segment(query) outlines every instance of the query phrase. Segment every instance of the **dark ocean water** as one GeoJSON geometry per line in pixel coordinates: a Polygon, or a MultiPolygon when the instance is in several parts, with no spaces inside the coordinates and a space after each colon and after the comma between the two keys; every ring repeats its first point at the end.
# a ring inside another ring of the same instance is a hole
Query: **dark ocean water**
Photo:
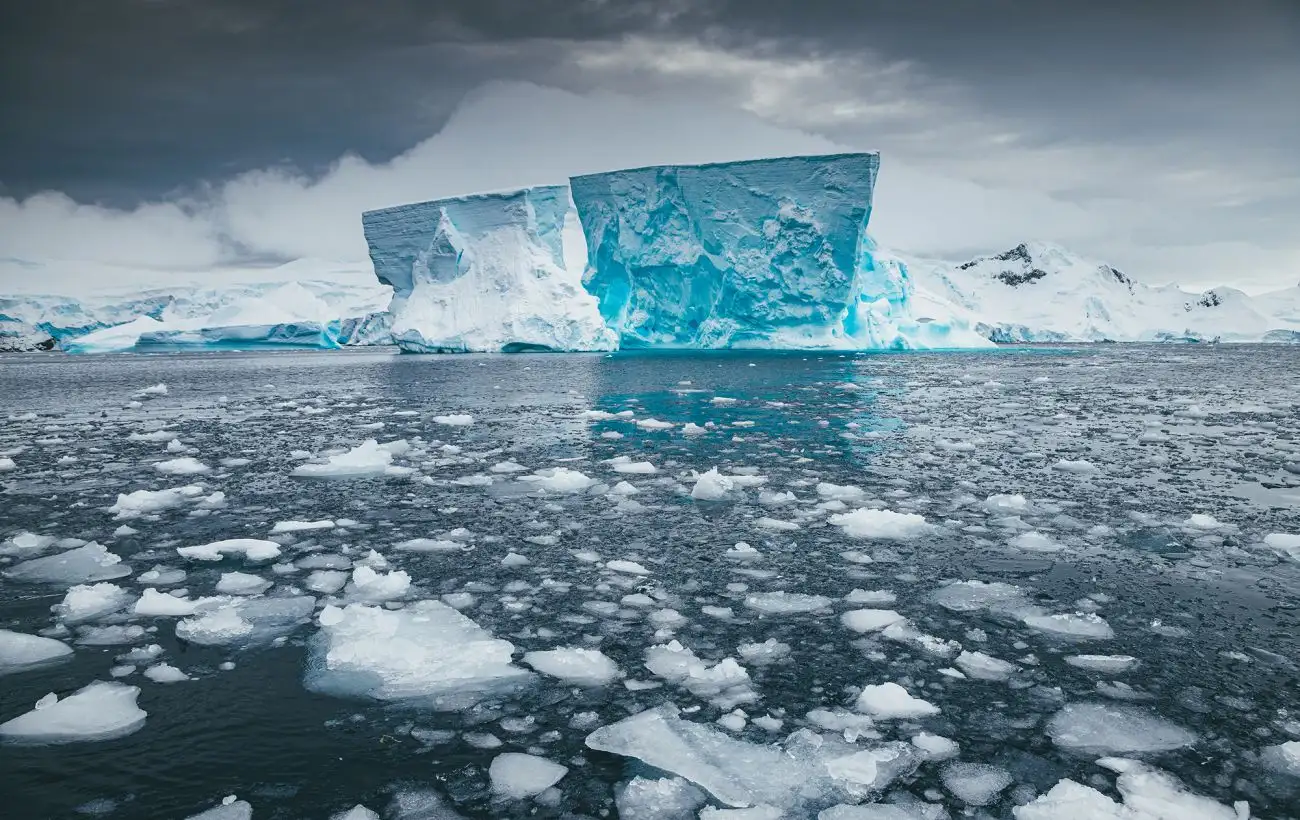
{"type": "MultiPolygon", "coordinates": [[[[943,709],[936,718],[879,726],[885,738],[906,740],[918,725],[960,743],[960,759],[1005,769],[1013,781],[984,811],[998,818],[1066,776],[1114,795],[1113,774],[1053,742],[1046,725],[1066,703],[1126,704],[1197,735],[1191,746],[1140,757],[1225,805],[1246,799],[1257,817],[1300,816],[1298,780],[1259,763],[1260,749],[1300,738],[1300,563],[1264,542],[1269,533],[1300,534],[1300,348],[1279,346],[1113,346],[868,356],[768,354],[414,356],[361,352],[74,357],[51,354],[0,357],[0,450],[16,467],[0,474],[0,542],[24,532],[103,543],[134,570],[113,582],[138,595],[136,576],[157,564],[186,569],[189,595],[212,595],[222,572],[245,571],[275,582],[268,598],[304,593],[292,561],[315,553],[357,559],[374,549],[413,580],[399,603],[469,592],[475,600],[462,613],[521,652],[575,646],[601,649],[629,679],[657,682],[644,666],[646,649],[676,639],[710,664],[737,655],[738,644],[776,639],[791,649],[773,665],[744,662],[759,700],[741,708],[785,722],[777,733],[751,723],[732,736],[767,745],[806,725],[809,710],[852,706],[861,686],[894,680],[943,709]],[[838,618],[851,589],[890,590],[916,630],[1016,664],[1009,681],[962,680],[944,673],[955,659],[914,642],[853,633],[838,618]],[[1114,631],[1110,639],[1070,642],[1029,627],[1017,614],[940,607],[935,592],[955,579],[1013,584],[1046,613],[1097,612],[1114,631]],[[307,459],[369,439],[414,444],[394,460],[407,474],[328,480],[290,476],[307,459]],[[836,496],[818,484],[860,487],[848,503],[923,515],[930,528],[915,538],[858,540],[832,522],[836,496]],[[211,510],[192,503],[120,521],[108,510],[120,494],[189,485],[225,495],[211,510]],[[174,550],[228,538],[271,538],[282,544],[281,565],[185,561],[174,550]],[[492,466],[509,461],[534,471],[563,465],[600,483],[579,493],[543,494],[492,466]],[[691,499],[692,470],[764,475],[766,482],[709,502],[691,499]],[[745,605],[746,595],[777,590],[827,596],[834,604],[804,613],[765,614],[745,605]],[[1133,655],[1132,671],[1107,676],[1065,663],[1071,654],[1133,655]],[[457,552],[413,553],[393,548],[406,539],[444,536],[468,529],[457,552]],[[650,574],[631,578],[602,570],[584,554],[640,562],[650,574]],[[211,468],[201,475],[163,475],[153,465],[185,454],[211,468]],[[275,522],[350,519],[346,526],[274,536],[275,522]],[[130,435],[167,429],[185,452],[130,435]],[[655,473],[619,473],[607,458],[654,464],[655,473]],[[632,411],[635,420],[582,418],[590,410],[632,411]],[[640,490],[629,502],[605,492],[622,480],[640,490]],[[661,617],[621,599],[649,593],[661,617]],[[761,555],[744,561],[726,554],[739,541],[761,555]],[[795,501],[762,504],[761,491],[794,493],[795,501]],[[471,414],[467,427],[436,422],[444,414],[471,414]],[[136,395],[164,383],[166,395],[136,395]]],[[[614,816],[617,784],[648,769],[583,746],[590,729],[671,700],[702,724],[731,711],[678,686],[578,688],[547,678],[456,712],[307,690],[315,617],[285,626],[278,640],[204,645],[176,640],[174,618],[133,618],[125,610],[65,628],[52,610],[65,588],[0,577],[0,629],[54,635],[77,649],[68,662],[0,677],[0,724],[26,711],[48,691],[63,696],[109,674],[131,647],[153,644],[192,680],[164,684],[126,673],[149,717],[141,730],[116,740],[41,746],[0,744],[0,792],[4,818],[182,818],[237,793],[259,818],[324,818],[361,802],[382,813],[397,794],[431,791],[460,816],[614,816]],[[542,801],[494,798],[486,770],[498,753],[531,752],[570,768],[542,801]],[[138,624],[149,630],[122,646],[80,645],[85,627],[138,624]],[[481,734],[496,735],[498,748],[475,746],[481,734]]],[[[922,800],[961,815],[963,803],[943,787],[940,764],[926,763],[886,788],[883,800],[922,800]]],[[[317,609],[348,594],[313,594],[317,609]]]]}

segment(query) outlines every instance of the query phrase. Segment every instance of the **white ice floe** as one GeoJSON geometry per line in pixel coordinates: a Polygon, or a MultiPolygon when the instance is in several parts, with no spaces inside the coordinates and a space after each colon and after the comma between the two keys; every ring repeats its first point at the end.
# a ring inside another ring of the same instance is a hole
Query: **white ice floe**
{"type": "Polygon", "coordinates": [[[911,743],[918,748],[927,760],[934,761],[946,760],[957,756],[960,751],[959,745],[949,738],[927,732],[921,732],[911,737],[911,743]]]}
{"type": "Polygon", "coordinates": [[[1136,657],[1124,655],[1073,655],[1063,658],[1068,665],[1107,675],[1113,675],[1125,672],[1132,668],[1137,662],[1136,657]]]}
{"type": "Polygon", "coordinates": [[[143,676],[156,683],[164,684],[181,682],[191,680],[187,674],[179,669],[166,663],[159,663],[144,669],[143,676]]]}
{"type": "Polygon", "coordinates": [[[1260,762],[1265,768],[1294,777],[1300,778],[1300,741],[1292,740],[1275,745],[1264,747],[1260,752],[1260,762]]]}
{"type": "Polygon", "coordinates": [[[437,424],[447,426],[468,426],[474,424],[474,419],[472,415],[466,414],[449,414],[445,415],[436,415],[431,419],[437,424]]]}
{"type": "Polygon", "coordinates": [[[53,692],[40,699],[33,710],[0,724],[0,737],[13,741],[38,744],[48,744],[106,740],[132,734],[144,725],[148,714],[136,705],[139,688],[114,682],[95,681],[61,700],[53,692]]]}
{"type": "Polygon", "coordinates": [[[222,574],[215,587],[216,592],[228,595],[258,595],[264,592],[272,586],[272,582],[257,575],[239,572],[228,572],[222,574]]]}
{"type": "Polygon", "coordinates": [[[580,648],[561,647],[556,649],[526,652],[522,661],[538,672],[576,686],[591,687],[605,685],[618,678],[621,673],[616,663],[599,650],[580,648]]]}
{"type": "Polygon", "coordinates": [[[119,494],[114,505],[107,510],[115,514],[115,519],[129,519],[151,514],[178,507],[188,501],[199,499],[203,494],[203,487],[199,485],[186,485],[186,486],[155,491],[139,490],[126,494],[119,494]]]}
{"type": "Polygon", "coordinates": [[[712,665],[701,659],[691,650],[674,639],[668,643],[650,647],[646,651],[645,667],[659,677],[686,690],[696,696],[708,700],[720,709],[732,709],[741,704],[758,700],[747,670],[730,657],[712,665]]]}
{"type": "Polygon", "coordinates": [[[826,609],[833,603],[827,596],[781,591],[760,593],[752,593],[745,596],[744,605],[751,610],[767,615],[799,614],[826,609]]]}
{"type": "Polygon", "coordinates": [[[1114,632],[1107,622],[1096,613],[1081,612],[1046,615],[1028,615],[1022,619],[1025,625],[1037,632],[1055,637],[1077,640],[1106,640],[1114,637],[1114,632]]]}
{"type": "Polygon", "coordinates": [[[411,448],[404,439],[380,444],[374,439],[368,439],[345,453],[329,456],[325,463],[299,465],[291,472],[292,476],[315,478],[346,478],[391,475],[410,475],[411,469],[394,467],[392,463],[394,456],[404,454],[411,448]]]}
{"type": "Polygon", "coordinates": [[[349,573],[345,571],[323,570],[316,570],[309,573],[302,585],[309,591],[325,594],[333,594],[339,592],[347,583],[350,577],[349,573]]]}
{"type": "Polygon", "coordinates": [[[727,494],[735,489],[735,483],[732,477],[723,475],[714,467],[705,472],[697,474],[691,492],[692,499],[706,501],[714,501],[723,499],[727,494]]]}
{"type": "Polygon", "coordinates": [[[668,777],[653,779],[636,776],[616,790],[615,803],[620,820],[680,820],[693,817],[708,798],[700,789],[681,777],[668,777]]]}
{"type": "Polygon", "coordinates": [[[14,580],[65,585],[71,585],[110,580],[130,575],[132,570],[121,558],[96,542],[92,542],[65,552],[33,559],[17,564],[4,571],[4,575],[14,580]]]}
{"type": "Polygon", "coordinates": [[[194,615],[179,622],[176,626],[177,637],[201,645],[238,645],[262,643],[283,635],[305,622],[311,615],[315,607],[315,599],[309,596],[296,596],[224,598],[214,602],[205,602],[194,615]]]}
{"type": "Polygon", "coordinates": [[[0,472],[11,472],[17,470],[17,465],[13,458],[6,456],[0,458],[0,472]]]}
{"type": "Polygon", "coordinates": [[[1026,511],[1029,505],[1025,496],[1018,494],[995,494],[987,497],[984,503],[985,510],[991,513],[998,514],[1017,513],[1026,511]]]}
{"type": "Polygon", "coordinates": [[[865,500],[868,496],[862,488],[851,485],[837,485],[826,482],[816,484],[816,491],[819,497],[830,500],[837,500],[847,502],[857,502],[865,500]]]}
{"type": "Polygon", "coordinates": [[[272,533],[287,533],[328,529],[333,529],[336,525],[333,520],[324,519],[315,521],[303,521],[293,520],[277,522],[272,529],[272,533]]]}
{"type": "Polygon", "coordinates": [[[1026,551],[1043,553],[1058,552],[1066,548],[1061,544],[1055,541],[1049,536],[1040,532],[1031,530],[1017,535],[1008,542],[1012,547],[1026,551]]]}
{"type": "Polygon", "coordinates": [[[860,633],[876,632],[905,619],[903,615],[893,610],[875,609],[860,609],[843,612],[840,617],[842,624],[852,631],[860,633]]]}
{"type": "Polygon", "coordinates": [[[1263,540],[1264,545],[1277,554],[1291,559],[1300,562],[1300,534],[1278,533],[1272,533],[1265,536],[1263,540]]]}
{"type": "Polygon", "coordinates": [[[968,805],[973,806],[987,806],[996,800],[998,795],[1012,783],[1012,775],[1005,769],[987,764],[963,762],[955,762],[945,767],[941,773],[941,778],[948,791],[968,805]]]}
{"type": "Polygon", "coordinates": [[[71,657],[73,653],[71,647],[55,639],[0,629],[0,676],[45,666],[71,657]]]}
{"type": "Polygon", "coordinates": [[[154,470],[167,475],[192,475],[210,472],[211,467],[192,457],[181,457],[178,458],[155,463],[154,470]]]}
{"type": "Polygon", "coordinates": [[[58,617],[67,624],[75,624],[94,619],[115,612],[128,606],[134,598],[132,593],[112,583],[103,582],[91,585],[77,585],[68,589],[63,600],[53,608],[58,617]]]}
{"type": "Polygon", "coordinates": [[[1210,515],[1199,513],[1194,513],[1181,523],[1183,526],[1190,529],[1207,531],[1218,529],[1223,526],[1217,519],[1210,515]]]}
{"type": "Polygon", "coordinates": [[[191,816],[185,820],[252,820],[253,814],[252,806],[248,802],[237,799],[233,794],[223,799],[222,804],[191,816]]]}
{"type": "Polygon", "coordinates": [[[1097,763],[1120,774],[1115,786],[1124,801],[1121,805],[1098,790],[1069,779],[1060,780],[1048,791],[1026,805],[1015,807],[1012,811],[1016,820],[1150,820],[1245,820],[1251,816],[1246,804],[1239,804],[1241,810],[1223,805],[1211,799],[1193,793],[1171,775],[1138,761],[1119,758],[1103,758],[1097,763]]]}
{"type": "Polygon", "coordinates": [[[147,617],[184,617],[194,614],[199,606],[220,600],[213,598],[190,599],[166,594],[152,588],[145,588],[131,610],[137,615],[147,617]]]}
{"type": "Polygon", "coordinates": [[[202,561],[221,561],[225,556],[240,555],[247,560],[256,562],[274,559],[280,555],[280,545],[272,541],[257,539],[239,538],[241,539],[228,539],[201,545],[177,548],[176,552],[182,557],[202,561]]]}
{"type": "Polygon", "coordinates": [[[1047,724],[1047,733],[1058,747],[1083,754],[1093,755],[1115,753],[1146,753],[1172,750],[1192,745],[1198,739],[1195,734],[1142,708],[1108,703],[1077,703],[1065,705],[1047,724]]]}
{"type": "Polygon", "coordinates": [[[393,600],[403,597],[409,591],[411,584],[410,574],[402,570],[397,570],[387,573],[380,573],[368,565],[355,567],[346,591],[349,596],[362,601],[381,602],[393,600]]]}
{"type": "Polygon", "coordinates": [[[176,625],[176,633],[178,638],[202,645],[221,645],[236,642],[249,637],[253,632],[253,624],[241,616],[237,607],[231,606],[224,606],[209,610],[181,621],[176,625]]]}
{"type": "Polygon", "coordinates": [[[978,680],[993,681],[1006,681],[1016,670],[1016,665],[977,651],[962,651],[956,658],[954,662],[956,666],[970,678],[978,680]]]}
{"type": "Polygon", "coordinates": [[[947,610],[958,613],[982,611],[1004,614],[1013,614],[1026,610],[1031,606],[1028,597],[1020,587],[1002,582],[986,582],[972,580],[952,583],[939,588],[934,594],[934,601],[947,610]]]}
{"type": "MultiPolygon", "coordinates": [[[[380,815],[376,812],[361,804],[357,804],[350,809],[334,814],[329,820],[380,820],[380,815]]],[[[405,818],[407,815],[399,815],[399,817],[405,818]]],[[[436,820],[436,818],[431,818],[431,820],[436,820]]]]}
{"type": "Polygon", "coordinates": [[[651,574],[650,570],[645,567],[640,563],[628,560],[614,560],[606,563],[604,568],[617,572],[640,576],[646,576],[651,574]]]}
{"type": "Polygon", "coordinates": [[[1060,460],[1053,465],[1053,469],[1059,471],[1079,475],[1088,475],[1098,473],[1100,469],[1087,460],[1060,460]]]}
{"type": "Polygon", "coordinates": [[[562,494],[576,493],[584,491],[596,484],[595,480],[578,471],[563,467],[557,467],[538,470],[529,476],[520,476],[520,481],[526,482],[538,489],[553,493],[562,494]]]}
{"type": "Polygon", "coordinates": [[[425,703],[436,708],[453,710],[467,707],[482,698],[513,689],[533,679],[531,673],[512,664],[513,644],[496,638],[458,611],[438,601],[424,600],[397,611],[355,604],[342,608],[327,606],[319,615],[320,632],[312,639],[306,682],[309,689],[337,695],[425,703]]]}
{"type": "Polygon", "coordinates": [[[831,516],[829,520],[833,524],[840,526],[849,537],[866,539],[905,540],[915,538],[933,531],[933,527],[921,515],[913,513],[900,513],[888,510],[880,510],[863,508],[831,516]]]}
{"type": "Polygon", "coordinates": [[[489,766],[489,775],[493,794],[513,799],[521,799],[538,795],[555,785],[567,774],[568,768],[541,757],[529,754],[515,753],[503,753],[494,758],[489,766]]]}
{"type": "Polygon", "coordinates": [[[791,645],[770,638],[762,642],[741,643],[737,647],[737,653],[747,663],[757,666],[765,666],[779,662],[788,657],[791,651],[791,645]]]}
{"type": "Polygon", "coordinates": [[[884,590],[866,590],[855,588],[846,595],[844,599],[846,603],[857,605],[877,606],[894,604],[898,597],[892,591],[884,590]]]}
{"type": "Polygon", "coordinates": [[[864,687],[855,704],[855,708],[877,719],[885,720],[896,719],[913,719],[931,716],[939,713],[940,709],[927,701],[913,696],[903,687],[893,682],[888,682],[878,685],[869,685],[864,687]]]}
{"type": "Polygon", "coordinates": [[[634,462],[629,458],[625,456],[622,456],[606,461],[616,473],[636,475],[650,475],[657,473],[657,468],[649,461],[634,462]]]}
{"type": "Polygon", "coordinates": [[[0,556],[34,557],[55,544],[59,540],[55,537],[23,531],[10,537],[0,544],[0,556]]]}

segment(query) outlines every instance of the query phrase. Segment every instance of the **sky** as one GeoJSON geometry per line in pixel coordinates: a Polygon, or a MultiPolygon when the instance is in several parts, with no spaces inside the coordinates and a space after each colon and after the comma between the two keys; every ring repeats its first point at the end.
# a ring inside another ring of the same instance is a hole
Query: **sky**
{"type": "Polygon", "coordinates": [[[565,180],[571,174],[640,165],[849,150],[879,150],[883,159],[870,230],[884,246],[915,255],[962,260],[1037,238],[1117,266],[1140,281],[1198,288],[1228,283],[1256,293],[1300,281],[1300,0],[906,0],[437,0],[47,0],[31,3],[0,2],[0,291],[105,287],[309,258],[366,274],[359,212],[369,207],[565,180]]]}

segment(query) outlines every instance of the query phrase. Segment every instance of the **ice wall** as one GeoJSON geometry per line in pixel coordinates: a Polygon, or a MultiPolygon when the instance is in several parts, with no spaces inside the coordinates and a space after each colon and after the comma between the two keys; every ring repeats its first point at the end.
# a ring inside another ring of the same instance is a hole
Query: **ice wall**
{"type": "Polygon", "coordinates": [[[878,153],[819,155],[692,166],[657,166],[574,177],[570,184],[587,242],[588,264],[583,283],[599,300],[600,311],[625,347],[723,348],[736,347],[866,349],[987,345],[975,334],[929,317],[920,322],[911,313],[912,288],[905,265],[879,252],[866,233],[879,163],[878,153]]]}
{"type": "Polygon", "coordinates": [[[538,349],[569,351],[613,349],[617,341],[601,319],[595,300],[581,286],[579,274],[565,269],[562,233],[570,202],[566,186],[548,186],[405,205],[364,213],[363,227],[378,279],[394,288],[392,337],[403,349],[416,352],[504,351],[538,349]]]}

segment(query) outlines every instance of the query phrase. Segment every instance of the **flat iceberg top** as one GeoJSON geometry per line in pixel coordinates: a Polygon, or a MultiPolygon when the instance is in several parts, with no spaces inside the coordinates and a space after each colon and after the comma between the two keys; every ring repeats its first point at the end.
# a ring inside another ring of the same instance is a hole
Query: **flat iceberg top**
{"type": "Polygon", "coordinates": [[[476,217],[484,228],[513,224],[530,204],[534,207],[541,205],[547,212],[548,217],[558,216],[561,221],[568,206],[569,191],[566,185],[548,185],[430,200],[387,207],[362,212],[363,226],[382,225],[386,220],[396,219],[403,222],[413,217],[443,209],[455,211],[464,219],[468,216],[476,217]]]}
{"type": "Polygon", "coordinates": [[[721,168],[730,169],[760,168],[763,166],[782,165],[794,162],[806,163],[811,162],[819,163],[847,159],[852,159],[864,161],[874,164],[878,169],[880,156],[878,152],[842,152],[842,153],[807,155],[791,155],[712,163],[651,165],[606,172],[599,172],[571,177],[571,184],[577,181],[612,175],[651,170],[673,170],[696,169],[708,170],[721,168]]]}

